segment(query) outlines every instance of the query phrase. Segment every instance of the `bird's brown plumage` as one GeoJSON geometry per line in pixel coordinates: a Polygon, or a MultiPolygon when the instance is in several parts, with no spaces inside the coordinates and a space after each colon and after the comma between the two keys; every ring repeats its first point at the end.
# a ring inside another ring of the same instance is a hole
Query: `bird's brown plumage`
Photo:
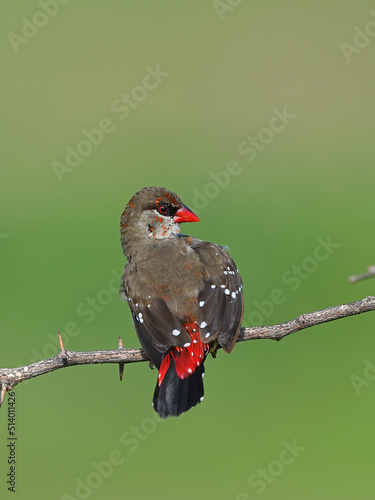
{"type": "MultiPolygon", "coordinates": [[[[180,365],[185,351],[190,353],[193,360],[192,331],[188,325],[195,324],[206,356],[209,347],[220,345],[226,352],[231,352],[236,341],[243,317],[243,298],[241,277],[231,257],[221,246],[180,234],[179,224],[174,221],[175,213],[185,207],[177,195],[163,188],[143,188],[134,195],[127,205],[121,219],[121,239],[124,252],[128,259],[122,278],[122,294],[129,303],[138,337],[149,358],[158,369],[169,361],[165,384],[172,386],[175,379],[169,370],[182,372],[185,365],[180,365]]],[[[185,383],[186,398],[180,401],[178,391],[171,398],[171,391],[161,391],[164,381],[157,390],[159,399],[163,395],[171,400],[159,403],[156,397],[156,409],[161,416],[177,415],[198,403],[196,391],[203,393],[203,384],[194,382],[194,372],[203,372],[203,362],[194,367],[186,363],[186,379],[191,378],[190,387],[185,383]]]]}

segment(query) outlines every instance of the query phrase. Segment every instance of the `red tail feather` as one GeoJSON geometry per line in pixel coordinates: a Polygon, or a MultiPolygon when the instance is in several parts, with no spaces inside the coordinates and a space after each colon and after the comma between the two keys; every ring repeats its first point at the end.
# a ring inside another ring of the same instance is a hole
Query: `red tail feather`
{"type": "Polygon", "coordinates": [[[203,362],[210,346],[202,342],[200,336],[198,323],[184,323],[184,327],[190,335],[192,340],[190,345],[187,347],[172,347],[164,356],[160,367],[158,379],[158,385],[160,386],[173,358],[175,363],[176,373],[180,379],[184,379],[192,375],[195,371],[197,366],[200,366],[203,362]]]}

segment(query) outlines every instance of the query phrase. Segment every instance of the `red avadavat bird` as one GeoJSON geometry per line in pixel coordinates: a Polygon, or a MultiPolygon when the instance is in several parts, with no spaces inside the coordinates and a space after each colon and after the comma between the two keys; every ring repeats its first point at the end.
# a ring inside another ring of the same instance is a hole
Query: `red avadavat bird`
{"type": "Polygon", "coordinates": [[[242,282],[238,269],[224,247],[180,234],[180,223],[199,221],[198,217],[185,205],[175,193],[161,187],[148,187],[139,191],[129,201],[121,218],[121,243],[127,262],[122,277],[121,295],[129,304],[139,341],[152,363],[159,371],[153,402],[154,408],[162,418],[180,415],[203,400],[203,391],[204,360],[209,352],[216,353],[219,344],[227,353],[231,352],[237,339],[243,316],[243,301],[242,282]]]}

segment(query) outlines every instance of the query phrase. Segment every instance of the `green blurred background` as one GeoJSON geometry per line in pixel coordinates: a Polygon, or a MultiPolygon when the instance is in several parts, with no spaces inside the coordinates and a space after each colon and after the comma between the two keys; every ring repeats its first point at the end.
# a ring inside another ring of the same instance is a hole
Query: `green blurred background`
{"type": "MultiPolygon", "coordinates": [[[[155,2],[74,0],[57,4],[25,0],[1,4],[1,83],[0,278],[0,367],[20,366],[56,354],[57,330],[62,331],[67,347],[73,350],[113,349],[120,334],[126,347],[139,346],[128,309],[115,292],[125,260],[119,242],[119,216],[130,197],[145,185],[161,185],[177,192],[185,203],[198,211],[202,222],[182,228],[196,237],[228,245],[244,279],[246,305],[244,325],[272,324],[289,320],[302,313],[356,300],[375,293],[375,279],[349,285],[348,275],[363,273],[366,265],[375,264],[374,213],[374,60],[375,40],[354,29],[374,31],[373,1],[257,2],[226,1],[155,2]],[[111,130],[74,168],[66,165],[67,146],[75,150],[84,137],[82,130],[93,131],[104,121],[111,130]],[[262,130],[274,123],[275,109],[295,116],[275,134],[262,130]],[[238,151],[249,136],[260,137],[255,158],[238,151]],[[139,88],[150,70],[163,72],[153,90],[139,88]],[[320,263],[313,256],[322,240],[336,244],[320,263]],[[127,110],[119,111],[119,101],[133,95],[127,110]],[[343,54],[343,41],[355,48],[349,56],[343,54]],[[55,161],[70,168],[57,175],[55,161]],[[230,162],[236,173],[222,174],[230,162]],[[276,291],[283,300],[270,302],[276,291]]],[[[206,360],[205,402],[178,419],[159,420],[150,406],[157,374],[144,363],[125,366],[124,382],[119,383],[117,365],[75,367],[58,371],[17,386],[17,497],[27,499],[142,498],[184,499],[374,499],[375,315],[369,313],[302,331],[278,343],[262,341],[239,344],[230,356],[220,352],[216,360],[206,360]],[[297,444],[294,455],[287,448],[297,444]]],[[[0,414],[1,498],[7,495],[6,403],[0,414]]]]}

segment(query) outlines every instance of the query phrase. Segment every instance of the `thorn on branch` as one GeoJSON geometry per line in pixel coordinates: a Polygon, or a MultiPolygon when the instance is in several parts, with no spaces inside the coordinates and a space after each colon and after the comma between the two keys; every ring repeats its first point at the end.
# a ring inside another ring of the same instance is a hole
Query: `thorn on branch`
{"type": "Polygon", "coordinates": [[[0,401],[0,409],[1,407],[5,397],[5,394],[7,390],[7,386],[6,382],[2,382],[1,386],[0,401]]]}
{"type": "Polygon", "coordinates": [[[68,359],[67,352],[64,345],[60,332],[58,332],[58,336],[60,348],[60,351],[59,356],[65,366],[69,363],[67,363],[68,359]]]}
{"type": "MultiPolygon", "coordinates": [[[[121,382],[123,378],[124,368],[124,363],[119,363],[119,376],[121,382]]],[[[124,348],[123,345],[122,339],[123,338],[119,337],[118,342],[118,348],[119,350],[124,348]]]]}

